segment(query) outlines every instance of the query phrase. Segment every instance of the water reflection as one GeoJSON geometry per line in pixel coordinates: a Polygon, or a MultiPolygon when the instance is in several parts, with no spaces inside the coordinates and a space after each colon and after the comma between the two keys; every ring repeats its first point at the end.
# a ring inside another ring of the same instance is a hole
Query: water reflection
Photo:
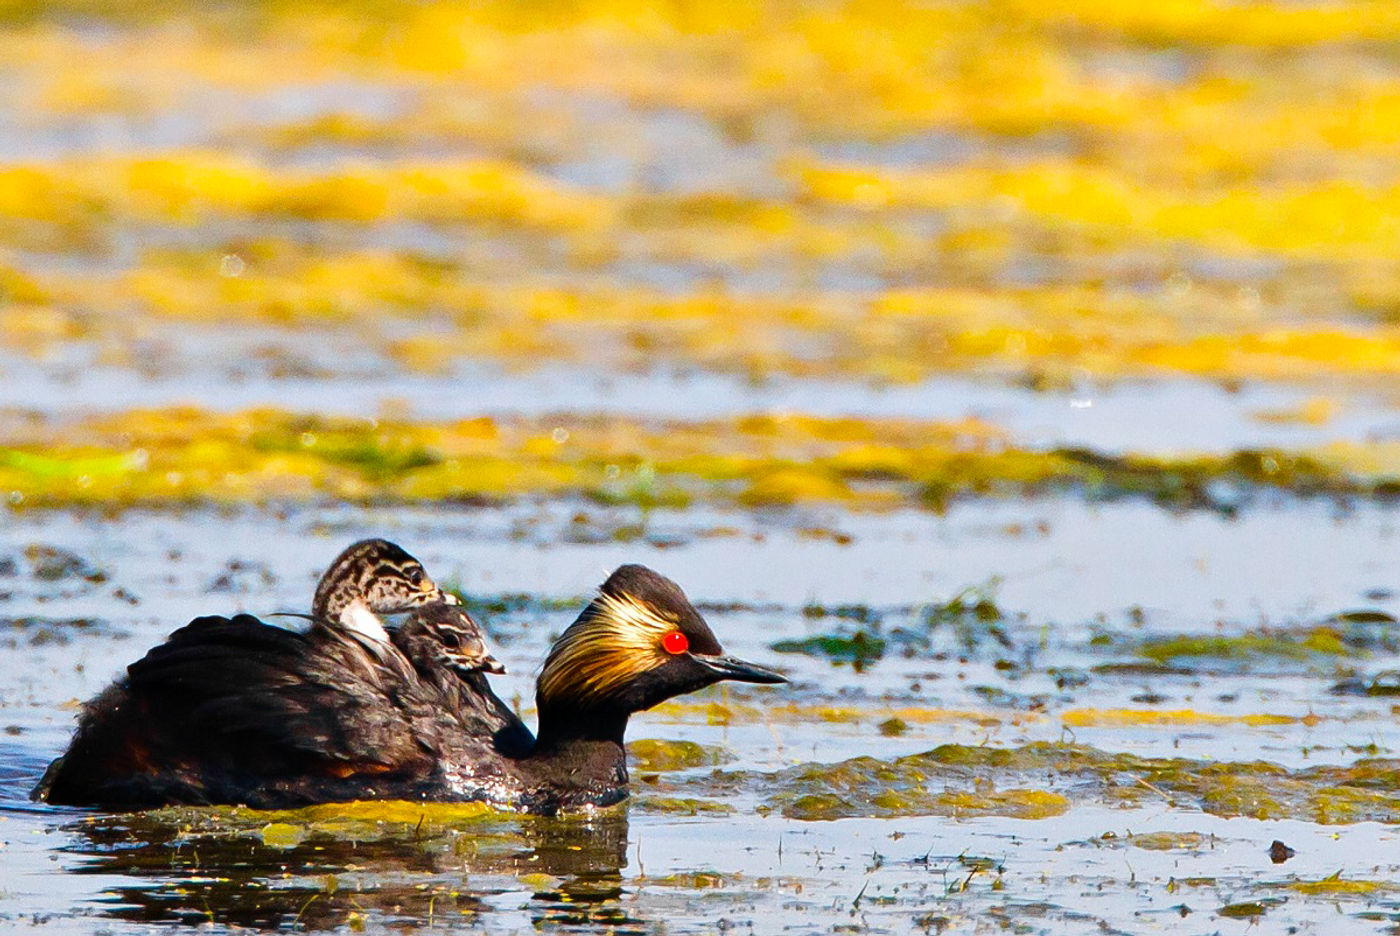
{"type": "Polygon", "coordinates": [[[403,808],[381,820],[371,804],[359,804],[340,822],[323,807],[314,814],[179,809],[140,814],[85,818],[64,828],[77,838],[65,851],[78,858],[73,873],[109,876],[118,882],[100,897],[100,912],[128,923],[218,924],[262,929],[289,928],[320,930],[371,923],[415,927],[480,928],[492,914],[521,914],[552,928],[609,926],[625,933],[649,928],[623,900],[622,871],[626,864],[628,818],[624,807],[587,817],[548,818],[489,814],[472,818],[436,818],[437,807],[419,808],[418,822],[403,821],[403,808]]]}

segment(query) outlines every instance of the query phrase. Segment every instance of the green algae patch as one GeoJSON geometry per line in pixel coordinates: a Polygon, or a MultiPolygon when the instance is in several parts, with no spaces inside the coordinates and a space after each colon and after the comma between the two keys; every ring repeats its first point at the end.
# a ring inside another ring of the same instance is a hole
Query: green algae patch
{"type": "Polygon", "coordinates": [[[54,457],[35,452],[29,452],[12,449],[0,449],[0,466],[14,469],[17,473],[30,475],[39,478],[62,479],[69,482],[79,479],[117,475],[139,470],[145,467],[145,455],[139,452],[120,454],[102,454],[87,456],[76,454],[66,457],[54,457]]]}
{"type": "Polygon", "coordinates": [[[516,881],[535,892],[547,892],[556,890],[562,882],[561,878],[550,874],[539,872],[519,874],[516,881]]]}
{"type": "Polygon", "coordinates": [[[635,770],[651,772],[668,772],[722,764],[732,758],[724,748],[687,741],[642,739],[627,743],[627,750],[635,770]]]}
{"type": "Polygon", "coordinates": [[[821,635],[800,639],[778,641],[770,644],[770,649],[779,653],[800,654],[825,658],[834,664],[849,663],[859,672],[883,656],[886,648],[886,640],[865,630],[859,630],[848,636],[836,634],[821,635]]]}
{"type": "Polygon", "coordinates": [[[283,822],[273,822],[263,827],[260,833],[261,840],[265,846],[279,848],[288,848],[301,844],[307,836],[308,831],[305,827],[283,822]]]}
{"type": "MultiPolygon", "coordinates": [[[[826,472],[819,462],[880,438],[907,449],[906,465],[829,498],[852,509],[939,507],[955,496],[1009,497],[1069,490],[1091,498],[1145,497],[1169,507],[1232,510],[1251,493],[1273,488],[1308,495],[1389,497],[1400,485],[1400,447],[1384,443],[1332,455],[1315,473],[1246,471],[1256,457],[1091,459],[1084,453],[1016,451],[996,428],[980,423],[784,416],[691,422],[562,415],[545,418],[481,418],[442,422],[326,418],[266,409],[221,414],[193,408],[168,408],[8,429],[11,438],[0,438],[0,487],[12,507],[127,506],[292,502],[330,499],[382,503],[497,500],[533,496],[594,496],[610,490],[643,506],[666,502],[761,506],[744,497],[742,483],[781,463],[784,472],[826,472]],[[926,497],[931,485],[942,492],[935,502],[926,497]]],[[[1276,649],[1269,634],[1148,645],[1143,652],[1162,658],[1192,654],[1332,654],[1355,642],[1350,629],[1367,625],[1343,623],[1283,637],[1276,649]]],[[[925,624],[931,633],[946,625],[969,647],[990,638],[1005,643],[992,585],[928,606],[925,624]]],[[[848,633],[794,651],[868,659],[885,639],[868,630],[861,645],[848,633]]],[[[1297,461],[1280,451],[1269,458],[1297,461]]]]}
{"type": "Polygon", "coordinates": [[[500,814],[500,810],[487,804],[475,802],[447,803],[418,803],[395,800],[385,800],[315,805],[285,812],[289,816],[302,816],[312,822],[330,822],[341,821],[382,823],[408,825],[427,821],[447,825],[500,814]]]}
{"type": "Polygon", "coordinates": [[[1316,627],[1301,631],[1277,631],[1250,633],[1233,636],[1187,636],[1153,639],[1144,643],[1137,651],[1147,658],[1165,664],[1184,658],[1206,658],[1247,663],[1254,660],[1283,659],[1304,660],[1318,656],[1351,655],[1362,651],[1348,644],[1341,630],[1328,627],[1316,627]]]}
{"type": "MultiPolygon", "coordinates": [[[[1332,615],[1322,622],[1263,628],[1232,634],[1182,635],[1155,637],[1141,642],[1135,649],[1139,655],[1162,667],[1186,667],[1195,672],[1221,663],[1233,669],[1247,669],[1256,664],[1275,666],[1287,661],[1316,666],[1343,658],[1365,657],[1374,654],[1392,654],[1400,649],[1400,633],[1392,616],[1378,611],[1350,611],[1332,615]]],[[[1358,682],[1347,692],[1385,695],[1382,678],[1374,692],[1358,682]]]]}
{"type": "Polygon", "coordinates": [[[1219,916],[1232,919],[1254,919],[1262,916],[1272,909],[1284,904],[1285,900],[1281,898],[1266,898],[1261,900],[1245,901],[1229,904],[1219,908],[1216,912],[1219,916]]]}
{"type": "Polygon", "coordinates": [[[994,789],[989,781],[979,780],[970,791],[945,789],[950,782],[957,783],[956,776],[937,772],[917,756],[885,761],[866,756],[831,765],[813,765],[784,772],[776,785],[781,792],[770,797],[767,805],[792,819],[823,820],[857,817],[886,818],[921,815],[964,816],[1001,815],[1022,818],[1041,818],[1061,814],[1069,808],[1069,800],[1059,793],[1028,789],[994,789]]]}
{"type": "Polygon", "coordinates": [[[646,813],[675,816],[697,816],[704,815],[719,816],[732,815],[736,810],[732,804],[714,800],[689,797],[672,797],[653,795],[644,795],[633,798],[630,809],[646,813]]]}
{"type": "Polygon", "coordinates": [[[954,817],[987,816],[1002,816],[1021,819],[1039,819],[1061,815],[1070,809],[1070,801],[1064,794],[1031,789],[1014,789],[983,792],[948,792],[940,795],[938,799],[940,805],[950,810],[954,817]]]}
{"type": "Polygon", "coordinates": [[[644,879],[645,885],[693,890],[701,890],[721,888],[733,886],[743,880],[743,875],[736,873],[724,873],[716,871],[695,871],[672,874],[661,877],[648,877],[644,879]]]}
{"type": "Polygon", "coordinates": [[[1072,770],[1103,765],[1109,756],[1089,746],[1064,744],[1034,743],[1018,747],[1001,747],[954,744],[942,745],[928,752],[910,756],[917,760],[954,767],[985,768],[1008,771],[1031,771],[1045,769],[1072,770]]]}
{"type": "Polygon", "coordinates": [[[851,499],[852,491],[840,480],[808,467],[781,467],[765,470],[750,482],[740,495],[740,502],[749,506],[791,506],[807,502],[844,502],[851,499]]]}
{"type": "MultiPolygon", "coordinates": [[[[1135,806],[1165,799],[1175,808],[1194,808],[1220,817],[1287,818],[1334,825],[1366,821],[1400,823],[1400,785],[1394,760],[1363,760],[1349,766],[1322,766],[1293,771],[1264,761],[1216,762],[1108,753],[1086,745],[1038,742],[1017,747],[944,745],[927,752],[889,760],[862,757],[831,764],[797,766],[774,774],[745,775],[767,794],[764,806],[791,818],[819,820],[853,817],[1000,815],[1034,818],[1060,814],[1082,803],[1135,806]],[[1053,778],[1050,788],[1026,787],[1026,783],[1044,783],[1046,776],[1053,778]]],[[[1199,847],[1199,838],[1163,833],[1141,838],[1140,847],[1158,850],[1199,847]]]]}
{"type": "Polygon", "coordinates": [[[1240,816],[1257,819],[1276,819],[1286,816],[1285,807],[1276,797],[1277,787],[1266,780],[1233,775],[1221,777],[1218,785],[1212,785],[1200,791],[1201,806],[1204,811],[1221,816],[1240,816]]]}
{"type": "MultiPolygon", "coordinates": [[[[976,710],[914,706],[880,709],[850,705],[789,703],[785,704],[761,705],[735,701],[717,702],[671,700],[650,709],[648,714],[677,722],[722,725],[821,722],[844,724],[880,723],[894,718],[908,724],[930,724],[960,722],[986,727],[1001,725],[1004,720],[976,710]]],[[[1016,721],[1037,721],[1044,717],[1033,714],[1017,715],[1016,721]]]]}
{"type": "Polygon", "coordinates": [[[867,801],[855,796],[815,793],[803,794],[779,801],[781,813],[787,818],[814,821],[859,817],[892,818],[915,816],[944,816],[956,818],[991,816],[1024,819],[1040,819],[1064,814],[1070,807],[1070,800],[1062,794],[1028,789],[985,791],[951,791],[935,794],[919,791],[880,790],[873,793],[867,801]]]}
{"type": "Polygon", "coordinates": [[[886,737],[898,737],[908,732],[909,725],[903,720],[896,716],[885,719],[876,725],[879,734],[886,737]]]}
{"type": "Polygon", "coordinates": [[[255,838],[271,848],[292,848],[316,840],[363,841],[404,838],[412,839],[435,838],[457,828],[485,828],[513,816],[483,803],[416,803],[404,801],[360,801],[317,805],[287,810],[259,810],[246,807],[169,807],[138,814],[140,822],[158,827],[175,828],[186,838],[255,838]]]}
{"type": "MultiPolygon", "coordinates": [[[[282,170],[212,151],[189,150],[137,157],[119,155],[24,166],[0,193],[0,206],[7,200],[18,216],[37,221],[100,224],[108,218],[186,225],[238,217],[366,223],[396,218],[432,223],[472,220],[553,229],[584,229],[607,218],[607,202],[550,181],[522,167],[486,159],[358,166],[324,171],[282,170]],[[46,203],[37,202],[34,195],[47,192],[55,197],[46,203]]],[[[215,281],[215,285],[237,296],[253,290],[215,281]]]]}
{"type": "Polygon", "coordinates": [[[1328,877],[1314,881],[1291,881],[1277,886],[1306,895],[1338,895],[1373,894],[1395,890],[1395,885],[1388,882],[1372,881],[1351,879],[1345,880],[1341,878],[1341,872],[1339,871],[1328,877]]]}
{"type": "Polygon", "coordinates": [[[1128,844],[1134,847],[1150,851],[1199,851],[1208,845],[1208,838],[1200,833],[1188,832],[1157,832],[1133,834],[1127,837],[1128,844]]]}

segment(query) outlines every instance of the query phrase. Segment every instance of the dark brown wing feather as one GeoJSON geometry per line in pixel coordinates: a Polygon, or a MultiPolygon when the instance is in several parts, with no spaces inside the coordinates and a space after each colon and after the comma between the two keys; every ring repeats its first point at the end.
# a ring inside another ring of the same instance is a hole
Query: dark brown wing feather
{"type": "Polygon", "coordinates": [[[248,615],[228,619],[213,617],[196,619],[128,668],[129,691],[179,704],[178,731],[192,739],[205,739],[212,747],[243,743],[260,747],[265,755],[281,752],[299,752],[322,760],[390,764],[414,752],[403,726],[413,715],[413,697],[404,698],[407,674],[395,656],[377,660],[356,643],[320,633],[305,635],[270,626],[248,615]]]}
{"type": "Polygon", "coordinates": [[[136,806],[168,802],[245,802],[257,805],[281,805],[382,794],[382,787],[396,778],[430,778],[433,772],[432,746],[443,730],[441,715],[406,663],[394,654],[380,660],[353,640],[317,631],[305,635],[268,625],[250,616],[197,618],[128,668],[128,676],[88,704],[69,752],[52,766],[37,792],[51,802],[136,806]]]}

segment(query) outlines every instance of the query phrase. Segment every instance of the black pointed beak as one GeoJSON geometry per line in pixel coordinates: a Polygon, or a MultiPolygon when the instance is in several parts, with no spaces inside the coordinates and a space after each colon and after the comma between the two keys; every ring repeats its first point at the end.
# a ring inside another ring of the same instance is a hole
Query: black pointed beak
{"type": "Polygon", "coordinates": [[[719,679],[764,684],[787,683],[787,678],[774,670],[725,655],[691,654],[694,658],[714,673],[719,679]]]}

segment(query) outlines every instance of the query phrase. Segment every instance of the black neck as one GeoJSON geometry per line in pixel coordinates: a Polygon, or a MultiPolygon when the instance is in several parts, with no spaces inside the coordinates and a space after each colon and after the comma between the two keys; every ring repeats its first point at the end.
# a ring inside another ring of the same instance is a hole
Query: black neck
{"type": "Polygon", "coordinates": [[[623,740],[629,714],[591,710],[574,710],[543,708],[540,713],[539,730],[535,746],[523,764],[538,784],[539,795],[559,806],[588,804],[603,805],[618,801],[624,796],[627,779],[626,754],[623,740]]]}
{"type": "Polygon", "coordinates": [[[611,744],[621,748],[629,717],[627,712],[563,706],[544,706],[540,708],[536,750],[536,754],[541,755],[582,744],[611,744]]]}

